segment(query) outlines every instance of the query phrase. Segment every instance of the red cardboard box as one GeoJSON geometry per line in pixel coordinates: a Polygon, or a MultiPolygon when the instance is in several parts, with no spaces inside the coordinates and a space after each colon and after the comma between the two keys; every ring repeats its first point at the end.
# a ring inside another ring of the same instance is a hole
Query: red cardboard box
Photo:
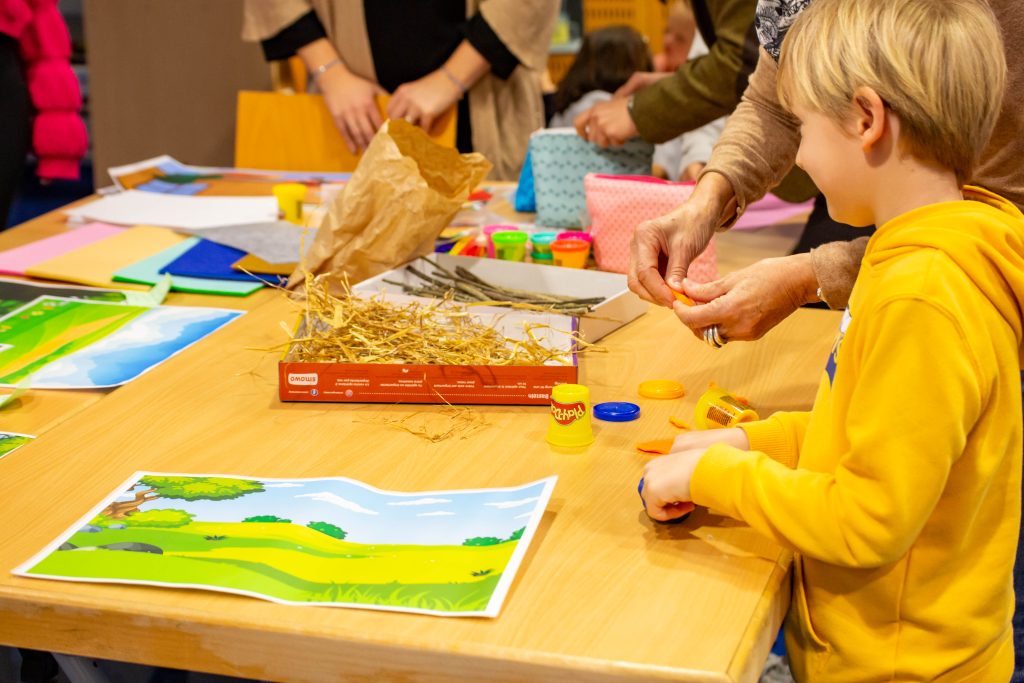
{"type": "MultiPolygon", "coordinates": [[[[545,365],[489,366],[330,363],[295,362],[289,359],[290,352],[279,362],[279,396],[281,401],[376,403],[392,403],[548,405],[552,387],[557,384],[578,382],[578,366],[571,337],[547,331],[539,334],[551,348],[563,350],[570,364],[565,365],[554,362],[545,365]]],[[[543,322],[558,330],[575,330],[574,319],[567,316],[517,312],[504,309],[481,307],[474,310],[474,315],[499,328],[507,336],[514,336],[525,322],[543,322]]],[[[385,295],[396,300],[408,301],[416,298],[398,295],[385,295]]]]}

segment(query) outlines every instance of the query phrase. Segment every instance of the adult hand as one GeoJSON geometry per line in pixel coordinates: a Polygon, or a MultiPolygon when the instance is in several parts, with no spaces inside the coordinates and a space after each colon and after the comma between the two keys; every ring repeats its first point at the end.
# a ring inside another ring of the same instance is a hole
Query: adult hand
{"type": "Polygon", "coordinates": [[[723,429],[697,430],[685,432],[676,437],[670,452],[674,452],[698,449],[705,450],[715,444],[725,444],[743,450],[748,450],[750,446],[746,432],[740,428],[725,428],[723,429]]]}
{"type": "Polygon", "coordinates": [[[620,98],[600,103],[578,116],[574,121],[574,125],[579,136],[603,148],[622,145],[628,140],[638,136],[638,131],[628,110],[628,99],[620,98]]]}
{"type": "Polygon", "coordinates": [[[394,92],[387,109],[388,116],[395,119],[402,118],[430,132],[434,123],[462,97],[462,92],[443,71],[439,69],[415,81],[403,84],[394,92]]]}
{"type": "Polygon", "coordinates": [[[386,93],[381,87],[344,69],[336,67],[328,70],[319,76],[318,83],[328,109],[349,150],[354,153],[364,150],[382,123],[375,96],[386,93]]]}
{"type": "Polygon", "coordinates": [[[624,98],[657,82],[666,77],[671,75],[671,73],[652,72],[635,72],[613,95],[614,98],[624,98]]]}
{"type": "Polygon", "coordinates": [[[630,289],[640,297],[655,304],[672,307],[674,301],[673,290],[682,291],[684,278],[690,263],[706,248],[722,216],[723,209],[734,196],[730,181],[718,173],[708,173],[703,176],[686,202],[670,213],[638,225],[631,242],[631,256],[627,282],[630,289]]]}
{"type": "Polygon", "coordinates": [[[643,478],[644,484],[641,493],[648,516],[658,521],[667,521],[678,518],[690,511],[691,507],[679,505],[692,501],[690,486],[693,474],[706,449],[699,448],[677,452],[654,459],[645,466],[643,478]]]}
{"type": "Polygon", "coordinates": [[[713,282],[704,284],[684,282],[683,291],[696,301],[705,303],[692,306],[675,305],[673,310],[682,322],[687,325],[696,336],[703,339],[703,330],[716,325],[721,337],[729,341],[756,340],[802,305],[817,300],[816,294],[817,284],[809,254],[797,254],[784,257],[764,259],[713,282]]]}

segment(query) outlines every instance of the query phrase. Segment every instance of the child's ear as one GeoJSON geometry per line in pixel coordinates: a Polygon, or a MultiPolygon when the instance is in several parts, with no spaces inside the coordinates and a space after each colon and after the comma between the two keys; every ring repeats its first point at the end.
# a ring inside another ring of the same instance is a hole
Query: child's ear
{"type": "Polygon", "coordinates": [[[881,139],[885,132],[887,124],[885,103],[874,89],[862,86],[857,88],[854,93],[853,99],[855,134],[861,141],[864,150],[868,151],[881,139]]]}

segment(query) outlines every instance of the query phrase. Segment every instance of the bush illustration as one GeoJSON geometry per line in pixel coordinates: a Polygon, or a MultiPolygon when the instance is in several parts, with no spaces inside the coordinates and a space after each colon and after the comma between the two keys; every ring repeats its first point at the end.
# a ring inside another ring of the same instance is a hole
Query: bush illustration
{"type": "Polygon", "coordinates": [[[175,509],[157,509],[146,511],[139,511],[129,516],[124,517],[120,522],[127,527],[145,527],[172,528],[184,526],[190,523],[195,516],[183,510],[175,509]]]}
{"type": "Polygon", "coordinates": [[[242,522],[252,522],[275,523],[291,523],[292,520],[279,517],[275,515],[257,515],[248,517],[242,520],[242,522]]]}
{"type": "Polygon", "coordinates": [[[326,522],[318,521],[307,523],[307,527],[338,539],[342,540],[348,535],[344,530],[337,526],[326,522]]]}
{"type": "Polygon", "coordinates": [[[496,545],[504,542],[504,540],[496,537],[473,537],[465,540],[462,545],[467,546],[483,546],[496,545]]]}

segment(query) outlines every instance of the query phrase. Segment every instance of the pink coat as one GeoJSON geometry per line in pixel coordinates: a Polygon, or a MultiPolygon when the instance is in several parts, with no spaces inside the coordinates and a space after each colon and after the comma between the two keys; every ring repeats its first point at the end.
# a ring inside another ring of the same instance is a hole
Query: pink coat
{"type": "Polygon", "coordinates": [[[85,126],[80,116],[81,96],[78,82],[70,66],[71,45],[68,30],[54,0],[0,0],[0,31],[18,40],[25,69],[30,98],[35,112],[32,137],[33,149],[38,159],[37,175],[44,179],[78,179],[81,158],[86,154],[88,140],[85,126]]]}

